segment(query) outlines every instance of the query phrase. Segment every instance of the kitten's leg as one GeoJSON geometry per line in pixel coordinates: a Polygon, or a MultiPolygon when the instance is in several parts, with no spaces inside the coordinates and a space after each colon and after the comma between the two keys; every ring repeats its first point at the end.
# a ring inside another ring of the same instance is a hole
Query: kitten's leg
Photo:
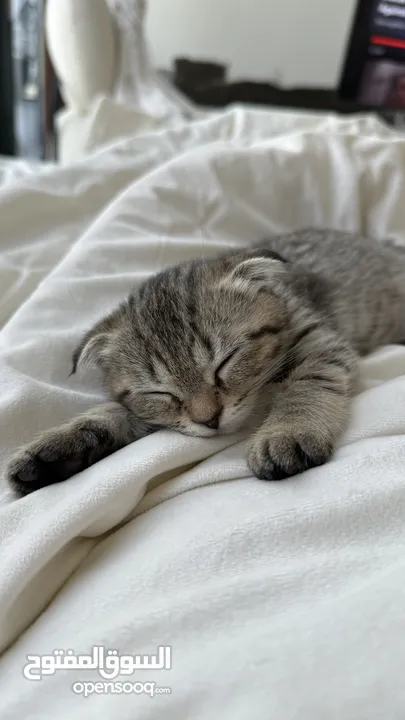
{"type": "Polygon", "coordinates": [[[332,454],[336,440],[346,425],[357,367],[357,356],[345,342],[332,332],[326,331],[319,325],[315,325],[299,339],[296,348],[296,364],[276,395],[271,412],[261,427],[252,437],[248,451],[248,463],[254,474],[260,479],[279,480],[326,462],[332,454]]]}
{"type": "Polygon", "coordinates": [[[150,433],[153,429],[142,423],[129,411],[117,403],[113,402],[96,407],[85,414],[57,428],[47,431],[31,443],[19,450],[9,463],[6,474],[9,483],[17,495],[21,497],[48,485],[65,480],[135,440],[150,433]]]}

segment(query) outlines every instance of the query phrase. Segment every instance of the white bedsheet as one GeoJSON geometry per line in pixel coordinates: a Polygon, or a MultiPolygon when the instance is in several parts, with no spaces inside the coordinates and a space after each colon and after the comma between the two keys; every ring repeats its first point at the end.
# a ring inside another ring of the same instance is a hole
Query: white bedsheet
{"type": "MultiPolygon", "coordinates": [[[[349,427],[331,463],[283,483],[266,483],[250,477],[244,457],[244,437],[201,440],[163,432],[137,442],[68,481],[14,502],[5,489],[0,514],[0,640],[4,653],[0,661],[0,718],[98,718],[188,720],[267,718],[274,720],[404,720],[405,686],[403,682],[405,619],[405,348],[390,347],[365,360],[349,427]],[[172,649],[172,670],[138,670],[134,676],[113,680],[148,681],[171,688],[171,695],[123,694],[116,689],[84,698],[70,689],[76,682],[104,682],[95,670],[60,670],[38,681],[28,681],[21,673],[28,654],[50,654],[57,648],[83,655],[97,645],[126,654],[152,653],[169,644],[172,649]]],[[[69,380],[70,354],[84,330],[126,295],[133,283],[167,264],[255,241],[266,234],[311,225],[350,229],[405,242],[405,139],[370,118],[340,120],[236,110],[185,127],[122,141],[69,168],[46,168],[13,178],[0,189],[0,277],[1,299],[0,364],[0,457],[3,464],[13,451],[42,429],[60,423],[102,399],[100,382],[93,372],[69,380]]]]}

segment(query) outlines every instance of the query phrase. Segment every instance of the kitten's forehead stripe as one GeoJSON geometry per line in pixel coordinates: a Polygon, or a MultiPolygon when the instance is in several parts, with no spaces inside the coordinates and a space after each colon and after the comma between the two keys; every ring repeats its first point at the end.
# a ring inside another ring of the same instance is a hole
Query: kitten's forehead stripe
{"type": "Polygon", "coordinates": [[[153,361],[151,356],[150,356],[145,359],[145,361],[146,367],[152,381],[157,382],[158,380],[156,370],[153,364],[153,361]]]}
{"type": "Polygon", "coordinates": [[[208,353],[210,357],[213,357],[214,352],[212,343],[210,339],[207,334],[203,331],[199,329],[194,321],[190,321],[189,326],[190,324],[190,329],[193,337],[199,341],[204,346],[208,353]]]}

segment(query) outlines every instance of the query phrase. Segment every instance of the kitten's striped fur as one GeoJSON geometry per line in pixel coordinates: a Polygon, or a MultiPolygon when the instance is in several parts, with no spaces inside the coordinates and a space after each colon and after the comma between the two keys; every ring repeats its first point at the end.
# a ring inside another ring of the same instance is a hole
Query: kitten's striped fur
{"type": "Polygon", "coordinates": [[[21,496],[50,483],[65,479],[117,449],[157,429],[167,426],[192,435],[207,436],[235,431],[265,412],[261,424],[249,440],[248,463],[255,476],[266,479],[281,479],[327,461],[347,420],[359,356],[387,343],[398,343],[405,339],[405,250],[387,242],[381,243],[337,231],[309,230],[273,238],[253,249],[231,252],[212,259],[195,261],[168,269],[146,281],[115,311],[89,331],[73,355],[74,372],[86,361],[101,367],[112,402],[43,435],[18,453],[9,466],[9,481],[21,496]]]}

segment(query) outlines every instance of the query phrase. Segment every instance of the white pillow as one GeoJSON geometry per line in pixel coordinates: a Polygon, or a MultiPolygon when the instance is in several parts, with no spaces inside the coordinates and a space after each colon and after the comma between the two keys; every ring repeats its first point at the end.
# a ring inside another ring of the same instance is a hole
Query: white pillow
{"type": "Polygon", "coordinates": [[[69,107],[78,114],[85,114],[96,96],[100,94],[107,95],[112,93],[117,69],[117,35],[114,20],[105,0],[48,0],[46,14],[46,30],[48,50],[56,73],[61,83],[62,94],[69,107]]]}

